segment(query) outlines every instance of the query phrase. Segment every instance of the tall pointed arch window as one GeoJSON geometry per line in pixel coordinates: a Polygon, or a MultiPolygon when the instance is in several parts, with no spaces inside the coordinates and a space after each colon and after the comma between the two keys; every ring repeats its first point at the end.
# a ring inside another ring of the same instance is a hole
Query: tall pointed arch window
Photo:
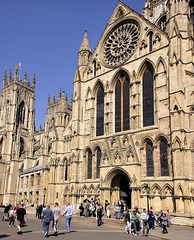
{"type": "Polygon", "coordinates": [[[160,155],[161,171],[161,176],[169,176],[168,158],[167,149],[167,141],[165,139],[161,139],[160,144],[160,155]]]}
{"type": "Polygon", "coordinates": [[[91,150],[88,150],[88,177],[86,178],[91,179],[92,179],[92,154],[91,150]]]}
{"type": "Polygon", "coordinates": [[[66,158],[65,169],[65,181],[67,181],[68,177],[68,162],[66,158]]]}
{"type": "Polygon", "coordinates": [[[97,71],[96,64],[96,60],[94,60],[93,63],[94,76],[95,78],[96,74],[96,69],[97,71]]]}
{"type": "Polygon", "coordinates": [[[154,125],[154,101],[153,84],[153,73],[151,69],[152,68],[147,67],[143,75],[143,125],[144,127],[152,125],[154,125]]]}
{"type": "Polygon", "coordinates": [[[153,32],[150,32],[149,35],[149,51],[150,53],[153,49],[153,32]]]}
{"type": "Polygon", "coordinates": [[[125,131],[130,129],[130,89],[129,80],[126,75],[122,73],[123,74],[120,74],[116,82],[115,89],[115,132],[125,131]]]}
{"type": "Polygon", "coordinates": [[[96,135],[99,136],[104,135],[104,90],[102,86],[100,85],[97,92],[97,109],[96,126],[97,126],[96,129],[96,135]]]}
{"type": "Polygon", "coordinates": [[[16,124],[19,125],[20,123],[24,124],[25,115],[25,111],[24,102],[23,100],[18,107],[16,120],[16,124]]]}
{"type": "Polygon", "coordinates": [[[24,140],[21,136],[20,139],[20,146],[19,155],[19,159],[22,155],[23,153],[24,155],[24,140]]]}
{"type": "Polygon", "coordinates": [[[154,172],[153,157],[153,146],[152,142],[148,140],[146,144],[146,162],[147,172],[147,176],[154,176],[154,172]]]}
{"type": "Polygon", "coordinates": [[[96,168],[96,178],[100,178],[100,170],[101,158],[102,154],[100,148],[98,148],[97,151],[97,161],[96,165],[97,163],[96,168]]]}

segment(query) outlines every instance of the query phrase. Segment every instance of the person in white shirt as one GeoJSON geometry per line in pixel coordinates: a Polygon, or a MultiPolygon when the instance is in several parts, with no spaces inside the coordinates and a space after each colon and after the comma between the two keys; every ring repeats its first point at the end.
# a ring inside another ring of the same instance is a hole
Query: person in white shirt
{"type": "Polygon", "coordinates": [[[148,236],[149,232],[149,228],[148,215],[146,212],[146,209],[143,209],[143,212],[141,214],[142,228],[143,226],[142,232],[143,230],[143,236],[149,237],[148,236]],[[147,231],[145,236],[145,234],[145,227],[147,227],[147,231]]]}
{"type": "Polygon", "coordinates": [[[70,204],[71,203],[67,203],[67,206],[63,213],[63,217],[65,214],[66,218],[66,221],[67,233],[70,233],[70,228],[72,216],[73,215],[74,217],[74,213],[72,208],[70,204]]]}

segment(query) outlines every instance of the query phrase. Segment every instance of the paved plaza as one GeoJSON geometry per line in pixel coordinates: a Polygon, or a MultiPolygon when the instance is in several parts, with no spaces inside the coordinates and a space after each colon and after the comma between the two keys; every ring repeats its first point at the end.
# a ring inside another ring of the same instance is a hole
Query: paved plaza
{"type": "MultiPolygon", "coordinates": [[[[121,239],[125,240],[126,239],[138,239],[136,240],[142,239],[142,232],[139,236],[129,235],[123,232],[125,226],[122,220],[117,221],[113,219],[104,219],[104,223],[101,227],[97,227],[96,222],[94,218],[90,218],[86,219],[75,216],[72,221],[71,233],[69,234],[66,233],[65,217],[63,217],[59,227],[58,235],[57,237],[53,235],[53,230],[51,226],[50,227],[49,239],[61,239],[84,240],[88,239],[97,240],[106,240],[110,239],[112,240],[121,239]]],[[[44,239],[42,226],[42,222],[34,217],[33,215],[28,215],[27,226],[22,228],[23,234],[18,236],[16,232],[16,228],[8,226],[9,221],[0,221],[0,238],[4,238],[10,240],[25,239],[29,240],[36,239],[44,239]]],[[[168,229],[170,234],[162,234],[162,230],[158,227],[154,230],[150,231],[149,239],[174,240],[193,240],[194,232],[193,228],[178,226],[172,226],[168,229]]],[[[2,213],[0,213],[0,217],[2,218],[2,213]]]]}

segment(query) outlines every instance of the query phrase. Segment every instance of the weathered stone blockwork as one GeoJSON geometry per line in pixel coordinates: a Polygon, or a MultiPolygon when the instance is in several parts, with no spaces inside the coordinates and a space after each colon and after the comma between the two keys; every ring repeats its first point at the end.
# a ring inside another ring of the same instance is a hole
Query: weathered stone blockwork
{"type": "Polygon", "coordinates": [[[87,198],[100,198],[103,203],[106,199],[112,204],[122,197],[130,208],[138,207],[142,208],[147,206],[147,196],[154,211],[162,209],[176,212],[176,220],[186,215],[185,222],[192,218],[194,213],[194,162],[193,158],[194,146],[193,124],[194,105],[193,24],[192,19],[193,1],[151,0],[145,2],[142,16],[120,1],[118,3],[93,53],[91,50],[86,31],[78,54],[78,63],[74,80],[74,94],[69,104],[64,92],[59,91],[58,101],[53,95],[52,103],[48,95],[46,119],[44,128],[34,132],[34,104],[35,76],[31,85],[26,82],[27,73],[22,81],[18,80],[17,66],[13,80],[10,72],[8,81],[6,72],[3,81],[3,90],[1,94],[0,110],[0,200],[1,204],[8,202],[14,203],[20,201],[28,205],[48,202],[52,204],[57,201],[61,204],[68,202],[75,204],[87,198]]]}

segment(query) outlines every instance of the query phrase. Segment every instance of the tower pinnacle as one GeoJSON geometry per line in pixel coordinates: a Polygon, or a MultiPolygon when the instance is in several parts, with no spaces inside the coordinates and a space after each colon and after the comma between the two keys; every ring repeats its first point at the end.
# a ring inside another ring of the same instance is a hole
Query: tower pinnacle
{"type": "Polygon", "coordinates": [[[91,48],[89,42],[87,34],[87,30],[85,30],[85,34],[81,45],[79,51],[79,52],[82,51],[87,51],[91,52],[91,48]]]}

